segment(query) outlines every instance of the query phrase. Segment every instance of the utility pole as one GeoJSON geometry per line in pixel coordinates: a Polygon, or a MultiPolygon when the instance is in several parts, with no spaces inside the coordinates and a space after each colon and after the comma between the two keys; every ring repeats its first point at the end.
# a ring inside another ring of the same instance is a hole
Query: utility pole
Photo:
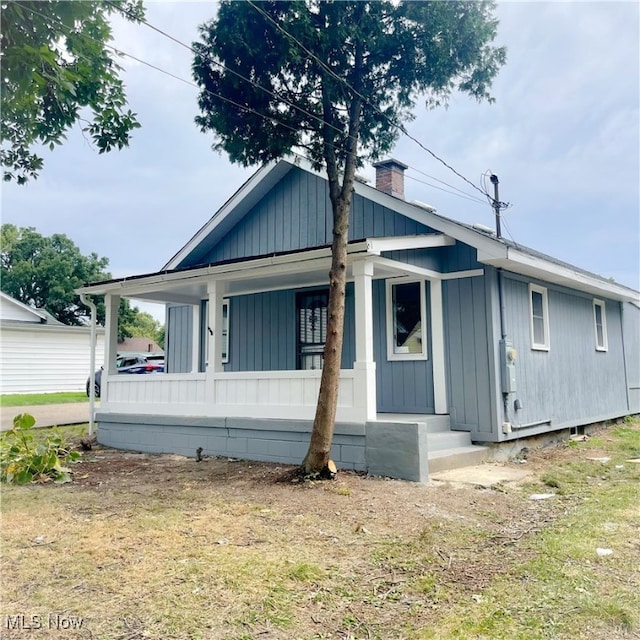
{"type": "Polygon", "coordinates": [[[490,179],[491,182],[494,186],[494,192],[493,205],[495,210],[496,222],[496,232],[497,238],[502,238],[501,229],[501,212],[500,214],[501,204],[499,198],[499,189],[498,187],[499,183],[498,176],[494,174],[491,174],[490,179]]]}

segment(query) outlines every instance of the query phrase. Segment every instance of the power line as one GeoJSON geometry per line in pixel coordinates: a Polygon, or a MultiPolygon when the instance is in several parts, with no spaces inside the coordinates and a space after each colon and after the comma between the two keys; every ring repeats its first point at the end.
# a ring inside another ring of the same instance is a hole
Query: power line
{"type": "Polygon", "coordinates": [[[448,190],[423,180],[413,177],[407,174],[405,177],[416,182],[423,184],[430,187],[450,194],[473,202],[479,204],[486,205],[485,201],[479,198],[465,194],[457,193],[453,191],[448,190]]]}
{"type": "MultiPolygon", "coordinates": [[[[404,124],[395,122],[385,114],[365,96],[352,87],[345,79],[339,76],[294,36],[287,31],[265,11],[257,6],[252,0],[247,0],[248,4],[270,22],[315,61],[331,76],[344,85],[358,97],[369,105],[393,127],[396,128],[451,171],[484,196],[491,198],[487,191],[483,191],[408,132],[404,124]]],[[[277,99],[298,110],[305,115],[314,119],[323,125],[328,126],[337,132],[343,134],[344,132],[322,118],[303,109],[279,95],[256,83],[211,57],[207,57],[208,61],[277,99]]],[[[183,42],[142,18],[142,23],[161,35],[173,41],[196,55],[200,55],[193,47],[183,42]]],[[[116,5],[110,0],[106,0],[107,3],[123,13],[128,13],[116,5]]],[[[427,174],[423,174],[454,189],[459,189],[427,174]]],[[[353,136],[348,135],[347,139],[353,139],[353,136]]]]}
{"type": "MultiPolygon", "coordinates": [[[[472,195],[436,177],[426,173],[418,168],[411,166],[408,168],[420,174],[448,187],[460,193],[459,194],[453,193],[453,195],[457,195],[461,194],[468,199],[472,199],[480,203],[484,204],[485,200],[481,198],[472,195]]],[[[415,178],[411,178],[411,179],[419,181],[415,178]]],[[[440,190],[446,191],[444,188],[440,190]]],[[[424,184],[430,184],[425,182],[424,182],[424,184]]],[[[435,187],[435,185],[429,185],[435,187]]]]}
{"type": "MultiPolygon", "coordinates": [[[[105,42],[96,39],[85,34],[81,34],[85,38],[89,40],[102,45],[122,56],[131,59],[196,89],[201,89],[196,83],[185,79],[151,63],[119,49],[105,42]]],[[[222,100],[238,108],[256,115],[264,119],[275,123],[296,133],[299,131],[292,127],[272,116],[261,113],[254,109],[236,102],[226,97],[206,89],[202,89],[206,93],[222,100]]],[[[51,18],[44,15],[31,7],[16,2],[16,4],[22,8],[26,9],[39,16],[50,20],[51,18]]],[[[54,21],[69,33],[73,32],[72,28],[59,21],[54,21]]],[[[312,150],[308,145],[301,142],[295,146],[312,150]]],[[[76,56],[85,60],[90,61],[87,57],[80,54],[75,53],[76,56]]]]}
{"type": "Polygon", "coordinates": [[[425,151],[472,187],[483,195],[492,198],[489,194],[478,187],[432,151],[416,138],[410,134],[403,124],[395,122],[385,114],[365,96],[360,93],[343,78],[340,77],[312,52],[291,34],[266,12],[260,8],[251,0],[246,0],[250,6],[268,20],[279,30],[296,44],[308,55],[314,60],[331,76],[343,84],[358,97],[368,104],[392,126],[397,129],[411,140],[417,144],[425,151]]]}
{"type": "MultiPolygon", "coordinates": [[[[298,130],[270,115],[261,113],[256,110],[210,90],[201,87],[196,83],[176,75],[156,65],[85,34],[81,34],[87,39],[107,47],[119,55],[129,58],[187,85],[203,91],[246,112],[255,114],[265,120],[273,122],[297,134],[298,130]]],[[[230,69],[223,64],[211,58],[207,58],[210,62],[235,75],[260,90],[264,91],[273,97],[298,110],[305,115],[325,124],[340,133],[344,132],[316,115],[308,112],[255,82],[230,69]]],[[[270,17],[248,0],[249,3],[272,22],[306,52],[316,60],[334,77],[345,85],[385,117],[390,124],[404,132],[404,127],[393,122],[365,97],[360,94],[343,79],[339,77],[294,37],[287,32],[270,17]]],[[[414,167],[409,167],[419,173],[451,188],[461,193],[456,193],[410,176],[408,178],[444,192],[475,202],[484,202],[478,198],[475,198],[454,186],[424,172],[414,167]]],[[[154,31],[186,49],[196,55],[200,55],[195,49],[144,19],[140,21],[154,31]]],[[[126,11],[109,0],[105,2],[125,15],[131,17],[126,11]]],[[[31,7],[16,2],[16,4],[44,18],[44,15],[31,7]]],[[[60,21],[56,21],[58,25],[69,32],[74,30],[60,21]]],[[[310,146],[300,142],[294,147],[312,150],[310,146]]],[[[465,178],[461,176],[490,200],[493,200],[486,191],[482,192],[465,178]]],[[[429,150],[424,148],[447,166],[444,162],[429,150]]],[[[76,54],[86,60],[86,57],[76,54]]]]}
{"type": "MultiPolygon", "coordinates": [[[[240,73],[228,67],[211,56],[206,56],[205,59],[212,64],[248,83],[254,87],[266,93],[277,100],[289,106],[310,118],[317,121],[323,126],[327,126],[343,136],[344,131],[326,121],[321,117],[306,110],[278,94],[248,78],[240,73]]],[[[159,34],[178,44],[197,56],[201,55],[196,49],[148,22],[145,18],[139,19],[143,24],[159,34]]],[[[109,0],[105,0],[105,2],[127,16],[131,16],[128,12],[109,0]]],[[[212,95],[223,98],[217,94],[204,89],[202,89],[212,95]]],[[[348,139],[353,139],[353,136],[347,136],[348,139]]],[[[299,130],[289,127],[292,130],[297,131],[299,130]]],[[[199,88],[199,85],[193,85],[199,88]]]]}

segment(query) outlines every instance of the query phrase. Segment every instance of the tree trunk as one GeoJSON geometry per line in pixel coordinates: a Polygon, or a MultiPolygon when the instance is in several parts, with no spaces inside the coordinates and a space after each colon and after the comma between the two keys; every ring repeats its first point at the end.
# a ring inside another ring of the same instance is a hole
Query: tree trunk
{"type": "MultiPolygon", "coordinates": [[[[319,394],[309,448],[301,466],[302,472],[306,474],[318,473],[324,477],[334,477],[335,465],[329,462],[338,400],[344,327],[349,219],[357,163],[358,137],[362,109],[361,82],[364,62],[362,42],[357,42],[354,54],[354,74],[352,81],[356,90],[349,106],[349,123],[346,141],[336,136],[334,103],[337,87],[331,78],[324,78],[322,83],[323,129],[324,151],[333,217],[332,261],[329,276],[329,290],[327,335],[319,394]],[[336,149],[344,145],[345,152],[342,179],[340,183],[336,149]]],[[[357,15],[361,15],[364,10],[364,2],[358,5],[357,15]]]]}
{"type": "Polygon", "coordinates": [[[347,244],[350,203],[350,197],[346,202],[341,198],[333,207],[339,209],[334,215],[334,230],[332,248],[332,260],[329,278],[330,283],[328,311],[327,336],[324,353],[324,360],[317,406],[309,448],[302,465],[302,469],[305,474],[318,473],[322,474],[326,472],[330,458],[330,453],[333,436],[338,398],[344,327],[346,281],[347,267],[347,244]]]}

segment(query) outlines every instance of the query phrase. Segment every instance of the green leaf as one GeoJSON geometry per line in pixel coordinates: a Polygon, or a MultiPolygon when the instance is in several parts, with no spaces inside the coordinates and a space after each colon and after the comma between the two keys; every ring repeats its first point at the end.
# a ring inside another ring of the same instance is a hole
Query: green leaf
{"type": "Polygon", "coordinates": [[[13,420],[13,424],[15,429],[22,429],[24,430],[29,429],[35,425],[36,421],[32,415],[28,414],[20,414],[15,416],[13,420]]]}

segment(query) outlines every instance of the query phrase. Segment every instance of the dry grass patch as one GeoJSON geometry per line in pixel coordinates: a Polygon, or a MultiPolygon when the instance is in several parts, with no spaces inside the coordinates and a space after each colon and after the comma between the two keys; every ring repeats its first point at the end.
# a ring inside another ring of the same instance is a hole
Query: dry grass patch
{"type": "Polygon", "coordinates": [[[620,462],[638,442],[640,427],[637,423],[603,433],[597,447],[588,442],[531,453],[528,465],[535,473],[532,483],[487,489],[433,483],[427,486],[342,472],[335,481],[294,485],[286,481],[290,468],[209,458],[200,463],[175,456],[150,456],[99,449],[86,455],[71,486],[2,487],[2,638],[80,638],[130,640],[150,638],[250,640],[271,639],[518,638],[623,638],[637,632],[638,578],[632,559],[640,552],[637,505],[633,498],[640,469],[620,462]],[[21,613],[27,623],[35,615],[47,624],[50,615],[82,618],[82,626],[62,636],[57,628],[16,629],[21,613]],[[530,501],[531,492],[549,490],[548,478],[554,478],[566,488],[552,500],[530,501]],[[609,545],[615,550],[611,557],[597,558],[594,548],[609,545]],[[608,464],[586,460],[596,452],[612,457],[608,464]]]}

